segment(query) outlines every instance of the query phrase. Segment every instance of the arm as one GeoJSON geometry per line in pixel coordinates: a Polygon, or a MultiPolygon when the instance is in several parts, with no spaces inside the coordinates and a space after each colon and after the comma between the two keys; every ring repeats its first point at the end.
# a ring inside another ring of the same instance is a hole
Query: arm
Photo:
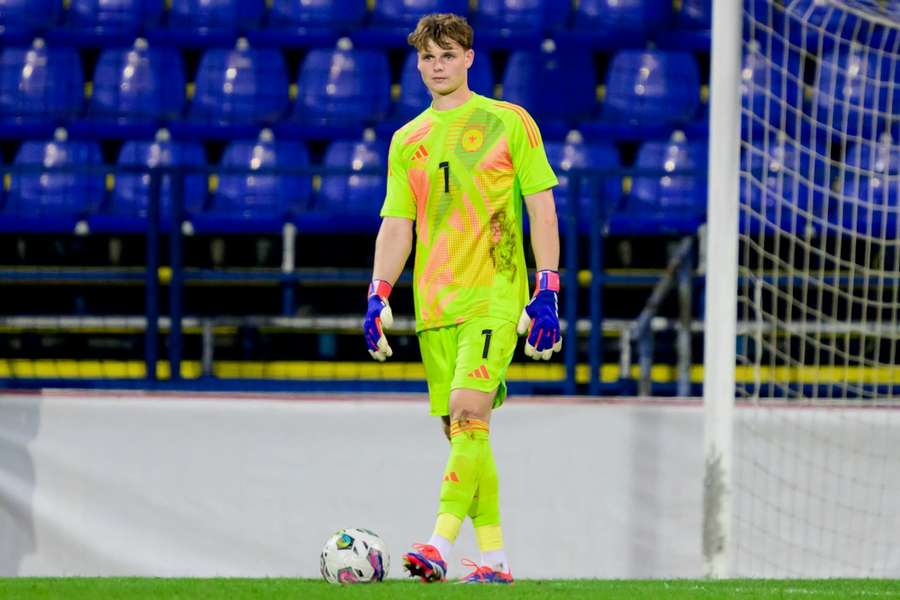
{"type": "Polygon", "coordinates": [[[519,333],[528,335],[525,347],[525,354],[535,359],[549,360],[554,352],[559,352],[562,344],[558,315],[557,298],[560,282],[558,272],[560,247],[557,216],[551,188],[525,196],[525,200],[531,226],[531,238],[537,271],[534,294],[531,300],[523,310],[517,329],[519,333]]]}
{"type": "Polygon", "coordinates": [[[548,189],[524,197],[531,227],[531,240],[537,271],[547,270],[558,271],[559,265],[560,246],[557,216],[555,206],[552,189],[548,189]]]}
{"type": "Polygon", "coordinates": [[[404,218],[394,217],[384,217],[376,239],[372,280],[387,281],[392,287],[401,274],[411,252],[413,237],[413,221],[404,218]]]}
{"type": "Polygon", "coordinates": [[[384,217],[376,239],[372,282],[369,286],[367,312],[363,325],[363,329],[370,355],[381,363],[392,355],[392,351],[383,332],[383,328],[390,328],[394,322],[388,299],[394,284],[399,277],[411,252],[413,236],[412,220],[398,217],[384,217]]]}

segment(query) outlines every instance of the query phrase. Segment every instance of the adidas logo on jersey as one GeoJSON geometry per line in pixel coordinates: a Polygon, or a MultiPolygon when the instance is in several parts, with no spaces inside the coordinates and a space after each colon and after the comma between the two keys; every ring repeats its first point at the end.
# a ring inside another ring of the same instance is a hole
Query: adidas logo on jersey
{"type": "Polygon", "coordinates": [[[410,161],[424,161],[428,159],[429,154],[427,150],[424,145],[420,144],[419,146],[413,154],[410,161]]]}
{"type": "Polygon", "coordinates": [[[468,377],[479,379],[489,379],[490,377],[485,365],[481,365],[480,367],[474,370],[468,374],[468,377]]]}

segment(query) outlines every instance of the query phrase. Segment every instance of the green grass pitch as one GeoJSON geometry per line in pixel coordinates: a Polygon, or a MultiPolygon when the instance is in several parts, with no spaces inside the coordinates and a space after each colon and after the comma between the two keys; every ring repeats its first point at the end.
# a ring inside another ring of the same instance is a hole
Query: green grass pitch
{"type": "Polygon", "coordinates": [[[320,580],[296,579],[170,579],[144,578],[0,578],[0,598],[7,600],[40,598],[73,600],[88,599],[202,599],[206,600],[272,598],[312,600],[321,599],[440,599],[444,600],[477,598],[578,599],[690,599],[695,598],[748,600],[795,598],[804,600],[858,598],[900,598],[900,580],[715,580],[521,580],[510,586],[432,584],[393,580],[375,585],[335,586],[320,580]]]}

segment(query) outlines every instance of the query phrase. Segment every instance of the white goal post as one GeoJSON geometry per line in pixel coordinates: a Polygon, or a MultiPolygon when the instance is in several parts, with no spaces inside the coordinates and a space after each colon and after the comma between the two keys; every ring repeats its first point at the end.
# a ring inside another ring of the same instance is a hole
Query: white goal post
{"type": "Polygon", "coordinates": [[[713,3],[708,214],[704,247],[706,283],[704,341],[705,468],[702,545],[708,577],[900,577],[900,415],[900,81],[900,0],[717,0],[713,3]]]}

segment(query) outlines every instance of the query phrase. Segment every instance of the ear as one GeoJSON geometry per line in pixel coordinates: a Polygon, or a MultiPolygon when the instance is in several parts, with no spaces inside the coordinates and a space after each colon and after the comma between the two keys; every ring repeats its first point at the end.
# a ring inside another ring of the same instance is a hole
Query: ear
{"type": "Polygon", "coordinates": [[[473,63],[475,54],[473,48],[465,51],[464,57],[466,62],[466,67],[467,69],[471,67],[473,63]]]}

